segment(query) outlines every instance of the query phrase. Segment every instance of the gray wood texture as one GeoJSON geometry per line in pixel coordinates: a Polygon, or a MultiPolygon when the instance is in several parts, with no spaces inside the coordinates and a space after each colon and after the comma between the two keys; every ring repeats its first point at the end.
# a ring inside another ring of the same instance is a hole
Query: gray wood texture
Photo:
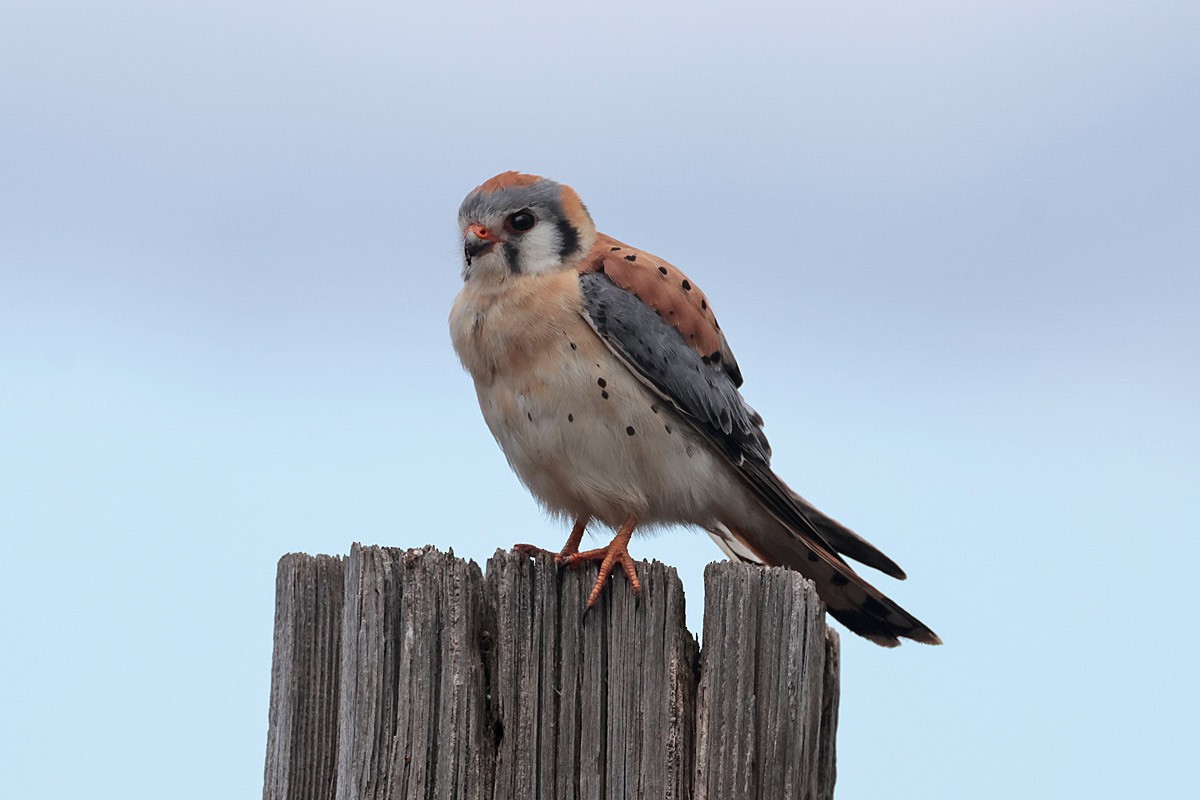
{"type": "Polygon", "coordinates": [[[636,599],[624,577],[613,579],[597,605],[584,619],[587,598],[598,568],[559,571],[549,556],[534,560],[499,551],[487,564],[488,597],[495,612],[490,656],[494,712],[502,731],[496,759],[495,797],[577,800],[636,797],[689,798],[692,772],[691,745],[698,648],[685,626],[683,591],[675,570],[657,562],[640,564],[643,593],[636,599]]]}
{"type": "Polygon", "coordinates": [[[488,690],[481,647],[484,617],[483,578],[478,566],[430,548],[408,551],[355,545],[347,562],[339,699],[337,799],[425,798],[470,799],[490,797],[493,734],[488,711],[488,690]]]}
{"type": "Polygon", "coordinates": [[[291,554],[282,557],[277,568],[273,659],[264,796],[281,800],[312,800],[334,797],[337,757],[338,683],[343,612],[344,582],[343,559],[334,557],[291,554]]]}
{"type": "Polygon", "coordinates": [[[811,585],[796,573],[729,563],[710,565],[705,575],[704,650],[685,628],[683,588],[673,568],[657,563],[638,563],[644,591],[635,598],[623,576],[611,580],[596,608],[583,614],[597,567],[560,571],[551,560],[498,551],[482,574],[478,566],[430,548],[407,550],[354,546],[346,559],[291,554],[279,561],[274,658],[263,800],[294,798],[461,798],[597,800],[604,798],[831,798],[834,782],[838,684],[838,644],[811,585]]]}
{"type": "Polygon", "coordinates": [[[794,572],[725,562],[710,564],[705,571],[704,647],[697,707],[696,800],[723,800],[727,798],[816,798],[832,796],[836,697],[826,704],[826,685],[836,694],[836,677],[826,678],[826,669],[837,670],[837,641],[828,635],[823,607],[811,582],[794,572]],[[829,715],[823,731],[823,715],[829,715]]]}

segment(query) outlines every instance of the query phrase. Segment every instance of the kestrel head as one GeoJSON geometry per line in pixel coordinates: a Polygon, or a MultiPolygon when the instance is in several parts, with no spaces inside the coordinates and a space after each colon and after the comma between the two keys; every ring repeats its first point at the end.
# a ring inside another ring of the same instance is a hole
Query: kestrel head
{"type": "Polygon", "coordinates": [[[557,270],[573,264],[591,248],[596,238],[596,229],[587,210],[572,188],[541,177],[509,171],[491,178],[468,194],[460,207],[458,221],[464,244],[464,279],[503,280],[510,276],[527,275],[557,270]]]}

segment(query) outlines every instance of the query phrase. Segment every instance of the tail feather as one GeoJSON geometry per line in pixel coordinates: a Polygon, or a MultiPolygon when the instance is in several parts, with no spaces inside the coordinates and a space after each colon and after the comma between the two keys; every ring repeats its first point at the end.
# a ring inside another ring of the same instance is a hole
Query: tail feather
{"type": "Polygon", "coordinates": [[[906,572],[890,558],[869,542],[850,529],[825,514],[799,495],[792,491],[793,497],[803,511],[806,518],[817,530],[825,541],[837,552],[900,580],[906,579],[906,572]]]}
{"type": "Polygon", "coordinates": [[[900,637],[928,644],[941,644],[940,638],[929,628],[865,580],[840,558],[821,543],[794,531],[757,535],[749,529],[737,529],[726,521],[709,529],[710,534],[726,554],[739,561],[792,568],[814,581],[818,592],[830,614],[850,630],[882,646],[893,647],[900,645],[900,637]]]}

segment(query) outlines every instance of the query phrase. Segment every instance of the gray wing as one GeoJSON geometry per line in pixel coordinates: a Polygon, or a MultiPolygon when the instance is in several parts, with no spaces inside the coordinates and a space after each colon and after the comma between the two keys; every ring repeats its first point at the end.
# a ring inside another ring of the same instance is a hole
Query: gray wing
{"type": "Polygon", "coordinates": [[[763,419],[744,401],[731,374],[690,347],[679,331],[633,293],[617,285],[604,272],[589,272],[580,274],[585,319],[605,342],[629,367],[728,458],[748,486],[773,513],[799,535],[811,538],[840,562],[839,552],[902,580],[906,574],[890,558],[849,529],[822,513],[794,492],[770,469],[770,446],[762,430],[763,419]]]}
{"type": "Polygon", "coordinates": [[[762,419],[743,399],[729,373],[704,358],[685,341],[682,335],[635,295],[616,284],[603,272],[591,272],[579,275],[586,319],[606,344],[655,390],[736,464],[748,458],[768,466],[771,449],[762,430],[762,419]]]}

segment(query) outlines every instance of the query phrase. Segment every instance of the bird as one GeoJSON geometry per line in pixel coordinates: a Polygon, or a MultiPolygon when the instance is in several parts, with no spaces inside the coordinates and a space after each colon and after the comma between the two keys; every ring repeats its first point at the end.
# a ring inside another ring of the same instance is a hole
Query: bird
{"type": "MultiPolygon", "coordinates": [[[[659,257],[599,232],[586,206],[572,187],[537,175],[508,170],[489,179],[467,194],[458,211],[463,285],[452,304],[448,321],[454,350],[473,381],[484,420],[519,479],[550,514],[573,524],[569,538],[554,559],[571,567],[597,560],[601,567],[586,606],[594,606],[614,569],[621,567],[636,594],[642,588],[628,547],[633,534],[673,524],[705,529],[730,559],[747,563],[787,567],[812,580],[829,614],[850,630],[881,646],[896,647],[902,638],[929,644],[942,643],[932,630],[869,583],[847,562],[849,558],[899,580],[907,574],[880,550],[791,490],[771,468],[771,447],[763,431],[764,420],[742,397],[743,375],[706,295],[680,269],[659,257]],[[582,536],[594,521],[616,532],[606,547],[581,551],[582,536]]],[[[517,545],[523,552],[549,552],[530,545],[517,545]]]]}

